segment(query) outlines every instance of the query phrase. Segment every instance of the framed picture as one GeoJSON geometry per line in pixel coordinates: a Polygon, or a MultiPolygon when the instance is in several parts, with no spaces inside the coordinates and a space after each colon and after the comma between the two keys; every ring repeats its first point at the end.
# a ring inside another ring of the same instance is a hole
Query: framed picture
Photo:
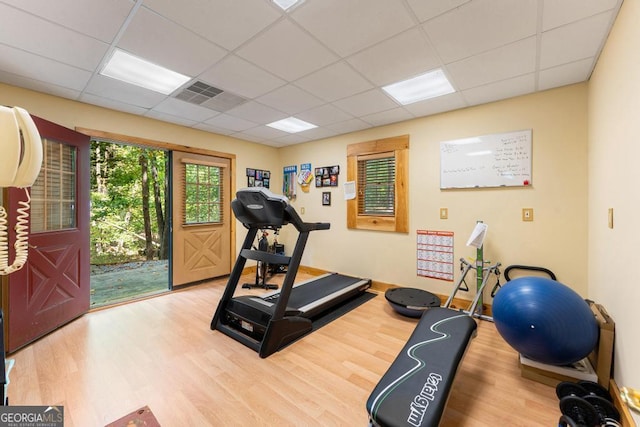
{"type": "Polygon", "coordinates": [[[340,170],[339,165],[330,166],[322,167],[315,168],[315,173],[316,177],[315,184],[316,187],[333,187],[338,186],[338,177],[340,170]]]}
{"type": "Polygon", "coordinates": [[[264,187],[269,188],[270,182],[270,171],[251,168],[246,168],[247,182],[248,187],[264,187]]]}
{"type": "Polygon", "coordinates": [[[323,192],[322,195],[322,205],[325,206],[330,206],[331,204],[331,193],[329,192],[323,192]]]}

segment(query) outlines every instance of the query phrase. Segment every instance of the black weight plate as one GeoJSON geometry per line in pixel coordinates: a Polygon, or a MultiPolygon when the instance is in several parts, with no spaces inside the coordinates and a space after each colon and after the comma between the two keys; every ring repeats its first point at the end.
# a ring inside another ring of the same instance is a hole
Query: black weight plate
{"type": "Polygon", "coordinates": [[[620,421],[620,416],[619,412],[611,402],[604,398],[599,396],[593,395],[589,395],[584,397],[585,402],[586,401],[594,407],[599,415],[601,420],[603,421],[607,418],[611,418],[617,421],[620,421]]]}
{"type": "Polygon", "coordinates": [[[566,396],[560,399],[559,405],[561,413],[568,416],[578,424],[583,424],[587,426],[595,426],[599,424],[599,415],[595,408],[583,398],[574,396],[566,396]]]}
{"type": "Polygon", "coordinates": [[[559,399],[568,396],[576,396],[580,397],[584,396],[588,394],[584,388],[578,384],[573,382],[564,381],[559,383],[556,387],[556,394],[559,399]]]}
{"type": "Polygon", "coordinates": [[[566,415],[562,415],[559,420],[558,426],[561,427],[583,427],[575,422],[573,419],[566,415]]]}
{"type": "Polygon", "coordinates": [[[608,401],[612,402],[612,398],[610,394],[607,389],[595,382],[589,381],[579,381],[578,384],[586,390],[587,394],[599,396],[608,400],[608,401]]]}

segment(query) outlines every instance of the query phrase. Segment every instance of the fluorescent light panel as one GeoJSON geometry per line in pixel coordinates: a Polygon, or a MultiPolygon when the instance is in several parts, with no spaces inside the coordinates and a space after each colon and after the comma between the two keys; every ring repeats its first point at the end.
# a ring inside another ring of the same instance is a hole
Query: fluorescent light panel
{"type": "Polygon", "coordinates": [[[103,68],[100,74],[141,87],[167,95],[171,93],[179,87],[192,78],[152,63],[123,51],[116,49],[110,59],[103,68]]]}
{"type": "Polygon", "coordinates": [[[277,6],[286,11],[288,9],[300,1],[298,0],[273,0],[273,1],[277,6]]]}
{"type": "Polygon", "coordinates": [[[312,129],[318,127],[315,125],[293,117],[289,117],[278,121],[267,124],[267,126],[290,133],[296,133],[307,130],[312,129]]]}
{"type": "Polygon", "coordinates": [[[405,105],[424,100],[456,92],[441,69],[437,69],[410,79],[388,85],[383,87],[384,90],[401,104],[405,105]]]}

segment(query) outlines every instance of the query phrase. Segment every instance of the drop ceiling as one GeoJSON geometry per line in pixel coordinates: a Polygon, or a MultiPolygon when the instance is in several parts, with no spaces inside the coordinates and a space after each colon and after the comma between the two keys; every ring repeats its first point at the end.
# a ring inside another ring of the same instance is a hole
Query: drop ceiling
{"type": "Polygon", "coordinates": [[[91,104],[276,147],[287,146],[558,87],[588,80],[623,0],[306,0],[285,12],[269,0],[0,0],[0,82],[91,104]],[[102,76],[99,71],[116,48],[192,77],[189,82],[168,96],[102,76]],[[380,88],[386,85],[422,74],[441,67],[456,90],[453,94],[401,106],[380,88]],[[265,125],[292,116],[318,126],[292,135],[265,125]],[[221,90],[221,94],[200,104],[189,102],[186,90],[200,83],[221,90]]]}

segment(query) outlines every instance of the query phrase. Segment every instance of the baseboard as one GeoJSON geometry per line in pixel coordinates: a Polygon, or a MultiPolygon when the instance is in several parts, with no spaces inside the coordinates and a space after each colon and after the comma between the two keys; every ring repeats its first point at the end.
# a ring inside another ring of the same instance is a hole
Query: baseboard
{"type": "MultiPolygon", "coordinates": [[[[402,286],[374,280],[372,280],[371,290],[381,293],[385,292],[389,289],[400,287],[402,286]]],[[[330,272],[326,270],[302,265],[298,269],[299,272],[312,275],[320,275],[330,272]]],[[[460,298],[454,298],[451,305],[451,308],[464,310],[468,309],[472,301],[460,298]]],[[[492,316],[492,306],[488,304],[483,304],[483,315],[492,316]]],[[[243,268],[243,274],[255,274],[256,266],[252,266],[243,268]]],[[[442,305],[448,300],[448,295],[435,294],[440,298],[442,305]]]]}

